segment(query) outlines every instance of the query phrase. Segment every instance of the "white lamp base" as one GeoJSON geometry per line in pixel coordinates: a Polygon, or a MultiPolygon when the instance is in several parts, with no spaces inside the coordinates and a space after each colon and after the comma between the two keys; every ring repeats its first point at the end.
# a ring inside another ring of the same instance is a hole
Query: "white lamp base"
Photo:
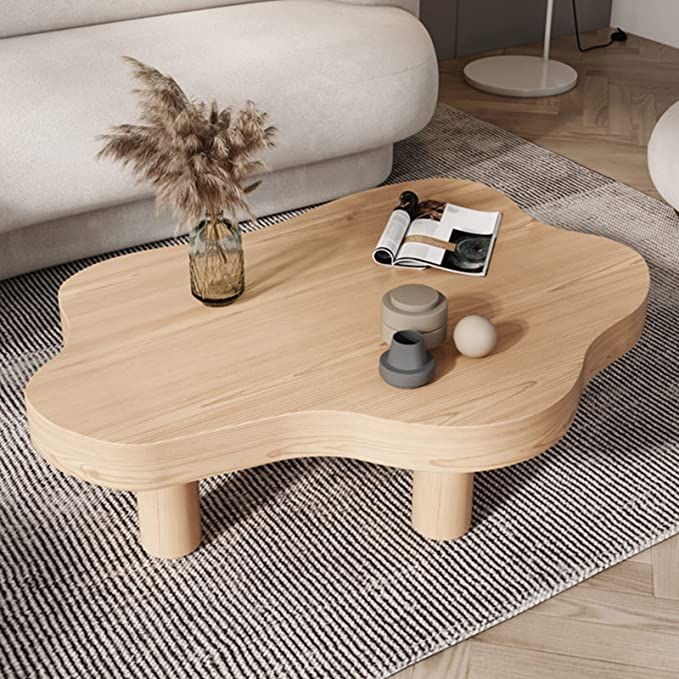
{"type": "Polygon", "coordinates": [[[577,80],[577,72],[570,66],[561,62],[534,56],[516,55],[503,55],[483,58],[469,63],[464,70],[465,81],[472,86],[480,90],[501,96],[520,97],[541,97],[561,94],[575,87],[577,80]]]}

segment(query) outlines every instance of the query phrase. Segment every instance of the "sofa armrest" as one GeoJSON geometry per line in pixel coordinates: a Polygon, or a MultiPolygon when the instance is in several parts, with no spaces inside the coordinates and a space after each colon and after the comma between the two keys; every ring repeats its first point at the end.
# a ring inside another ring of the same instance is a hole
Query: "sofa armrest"
{"type": "Polygon", "coordinates": [[[399,7],[419,18],[420,8],[420,0],[336,0],[338,1],[352,4],[399,7]]]}

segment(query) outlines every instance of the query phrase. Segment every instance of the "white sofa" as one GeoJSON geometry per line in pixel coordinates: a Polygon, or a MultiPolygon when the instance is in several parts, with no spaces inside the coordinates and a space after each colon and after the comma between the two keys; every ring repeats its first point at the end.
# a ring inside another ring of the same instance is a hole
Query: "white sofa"
{"type": "Polygon", "coordinates": [[[679,102],[676,102],[665,111],[658,121],[653,131],[648,144],[647,154],[649,171],[651,178],[659,194],[679,213],[679,102]]]}
{"type": "Polygon", "coordinates": [[[58,263],[172,236],[176,225],[170,212],[156,215],[149,188],[136,183],[127,170],[108,161],[96,161],[97,136],[113,124],[137,120],[129,70],[119,57],[129,54],[174,76],[190,95],[204,99],[216,96],[221,105],[242,103],[249,98],[268,113],[279,130],[278,145],[267,157],[273,171],[252,196],[255,213],[265,215],[325,200],[379,184],[390,173],[393,143],[418,131],[430,120],[436,102],[438,77],[433,44],[417,18],[418,0],[277,0],[273,1],[123,0],[107,4],[88,0],[0,0],[0,79],[3,105],[0,109],[0,279],[58,263]]]}

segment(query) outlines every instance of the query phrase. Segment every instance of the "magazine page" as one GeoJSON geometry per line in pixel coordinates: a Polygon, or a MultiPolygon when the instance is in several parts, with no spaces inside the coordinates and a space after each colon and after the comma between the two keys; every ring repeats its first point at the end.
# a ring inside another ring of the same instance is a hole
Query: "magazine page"
{"type": "Polygon", "coordinates": [[[418,266],[426,265],[468,275],[484,276],[487,272],[497,232],[501,219],[501,213],[478,211],[436,201],[424,201],[418,205],[417,212],[394,262],[398,266],[418,266]]]}
{"type": "MultiPolygon", "coordinates": [[[[394,265],[397,255],[402,244],[417,208],[418,198],[413,192],[405,191],[399,198],[399,203],[392,212],[381,236],[373,253],[373,258],[376,263],[387,266],[394,265]]],[[[423,266],[418,263],[418,267],[423,266]]]]}

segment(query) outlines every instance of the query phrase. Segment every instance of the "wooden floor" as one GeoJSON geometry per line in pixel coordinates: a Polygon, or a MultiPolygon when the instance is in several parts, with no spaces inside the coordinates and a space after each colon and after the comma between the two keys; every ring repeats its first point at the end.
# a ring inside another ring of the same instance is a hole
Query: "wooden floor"
{"type": "MultiPolygon", "coordinates": [[[[481,119],[494,123],[523,137],[656,197],[646,166],[646,145],[656,121],[668,107],[679,99],[679,50],[631,35],[627,42],[581,54],[571,36],[554,40],[552,56],[571,64],[580,73],[577,87],[564,95],[539,99],[504,98],[479,92],[465,84],[462,74],[463,68],[472,58],[449,60],[441,64],[440,100],[481,119]]],[[[488,54],[512,53],[541,54],[541,46],[537,46],[495,51],[488,54]]],[[[583,35],[583,43],[590,44],[605,41],[609,31],[583,35]]]]}
{"type": "MultiPolygon", "coordinates": [[[[399,679],[679,679],[679,539],[678,535],[520,615],[395,675],[399,679]]],[[[626,43],[580,55],[571,37],[556,39],[553,54],[577,68],[580,82],[575,90],[559,97],[532,100],[508,99],[477,92],[464,83],[461,70],[469,58],[442,62],[440,100],[479,118],[491,122],[656,197],[646,167],[646,144],[656,119],[679,98],[679,50],[631,36],[626,43]]],[[[539,46],[506,51],[539,54],[539,46]]],[[[609,31],[586,36],[586,41],[600,41],[609,31]]]]}

